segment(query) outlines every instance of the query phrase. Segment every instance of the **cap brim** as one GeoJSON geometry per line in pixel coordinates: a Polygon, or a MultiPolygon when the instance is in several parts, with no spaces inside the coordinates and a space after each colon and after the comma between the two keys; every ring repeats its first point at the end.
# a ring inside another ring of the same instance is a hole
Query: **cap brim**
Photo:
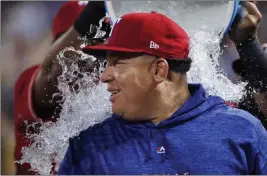
{"type": "Polygon", "coordinates": [[[105,44],[101,44],[99,45],[87,46],[83,48],[82,47],[82,51],[88,54],[99,55],[106,55],[104,54],[108,51],[119,52],[123,52],[138,53],[142,53],[142,51],[137,49],[131,49],[115,46],[105,44]]]}

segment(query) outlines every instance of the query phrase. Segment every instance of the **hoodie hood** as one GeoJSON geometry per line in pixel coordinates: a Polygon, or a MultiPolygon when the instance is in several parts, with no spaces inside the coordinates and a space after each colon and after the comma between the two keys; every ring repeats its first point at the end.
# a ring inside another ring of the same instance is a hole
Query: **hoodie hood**
{"type": "Polygon", "coordinates": [[[201,84],[189,84],[189,89],[191,96],[172,116],[158,124],[158,126],[162,127],[167,125],[177,125],[184,122],[189,121],[197,117],[201,114],[207,111],[215,106],[222,104],[224,104],[224,100],[221,98],[217,96],[207,96],[203,87],[201,84]]]}

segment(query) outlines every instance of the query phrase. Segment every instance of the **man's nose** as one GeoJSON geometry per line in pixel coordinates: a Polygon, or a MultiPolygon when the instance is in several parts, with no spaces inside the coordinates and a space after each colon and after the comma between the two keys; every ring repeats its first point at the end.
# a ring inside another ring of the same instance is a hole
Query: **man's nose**
{"type": "Polygon", "coordinates": [[[100,81],[104,83],[106,83],[110,82],[114,79],[113,74],[113,67],[111,66],[107,66],[104,70],[100,77],[100,81]]]}

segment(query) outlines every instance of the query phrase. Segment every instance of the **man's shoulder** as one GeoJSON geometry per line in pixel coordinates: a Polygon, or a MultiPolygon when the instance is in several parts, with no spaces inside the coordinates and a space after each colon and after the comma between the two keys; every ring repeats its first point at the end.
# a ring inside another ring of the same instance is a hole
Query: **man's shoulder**
{"type": "Polygon", "coordinates": [[[98,133],[102,133],[108,131],[109,131],[118,126],[118,120],[111,115],[107,118],[107,119],[100,123],[93,125],[95,126],[90,127],[85,130],[81,132],[79,136],[82,137],[85,135],[86,136],[90,135],[94,135],[98,133]]]}
{"type": "Polygon", "coordinates": [[[229,125],[227,126],[233,126],[246,127],[247,129],[250,127],[254,128],[259,122],[259,120],[254,116],[248,112],[241,109],[234,108],[223,104],[213,108],[209,113],[210,116],[213,116],[213,120],[215,120],[219,123],[225,123],[229,125]]]}
{"type": "Polygon", "coordinates": [[[110,141],[114,133],[117,129],[121,128],[121,125],[119,121],[116,117],[112,116],[111,116],[101,123],[100,123],[88,128],[80,133],[79,135],[71,139],[72,142],[78,144],[86,145],[91,143],[94,141],[100,141],[104,142],[106,141],[110,141]]]}
{"type": "Polygon", "coordinates": [[[38,119],[38,118],[33,109],[32,96],[32,89],[35,76],[39,68],[38,64],[37,66],[33,66],[25,70],[25,71],[21,73],[15,84],[14,93],[14,115],[15,123],[19,125],[25,121],[38,119]]]}

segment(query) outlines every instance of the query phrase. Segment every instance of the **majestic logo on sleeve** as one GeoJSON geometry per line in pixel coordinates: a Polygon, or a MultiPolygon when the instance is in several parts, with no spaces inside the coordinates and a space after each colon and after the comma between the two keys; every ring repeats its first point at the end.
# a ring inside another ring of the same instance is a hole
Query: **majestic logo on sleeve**
{"type": "Polygon", "coordinates": [[[157,148],[157,152],[158,154],[162,154],[165,153],[165,148],[162,146],[161,146],[157,148]]]}

